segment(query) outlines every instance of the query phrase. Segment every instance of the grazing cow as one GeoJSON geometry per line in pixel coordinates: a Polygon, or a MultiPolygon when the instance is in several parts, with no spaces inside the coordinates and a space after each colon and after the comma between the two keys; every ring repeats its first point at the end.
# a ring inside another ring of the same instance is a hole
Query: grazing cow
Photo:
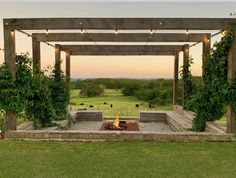
{"type": "Polygon", "coordinates": [[[94,106],[93,105],[89,105],[89,108],[93,108],[94,106]]]}
{"type": "Polygon", "coordinates": [[[80,103],[80,105],[84,105],[84,103],[80,103]]]}
{"type": "Polygon", "coordinates": [[[152,108],[152,106],[153,105],[149,104],[149,108],[152,108]]]}
{"type": "Polygon", "coordinates": [[[108,104],[106,103],[108,102],[104,102],[104,105],[108,104]]]}
{"type": "Polygon", "coordinates": [[[138,108],[139,108],[139,104],[136,104],[135,107],[138,108]]]}
{"type": "Polygon", "coordinates": [[[110,107],[112,108],[113,106],[111,103],[110,107]]]}

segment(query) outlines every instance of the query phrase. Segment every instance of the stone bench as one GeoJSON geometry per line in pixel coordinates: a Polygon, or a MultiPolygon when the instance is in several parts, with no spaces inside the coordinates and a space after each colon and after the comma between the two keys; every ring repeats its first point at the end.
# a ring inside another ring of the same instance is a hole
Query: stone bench
{"type": "Polygon", "coordinates": [[[151,111],[140,111],[139,116],[140,123],[141,122],[166,122],[166,114],[165,112],[151,111]]]}
{"type": "Polygon", "coordinates": [[[78,111],[75,115],[76,120],[81,121],[102,121],[102,112],[100,111],[93,111],[85,110],[87,111],[83,110],[84,111],[80,110],[82,111],[78,111]]]}

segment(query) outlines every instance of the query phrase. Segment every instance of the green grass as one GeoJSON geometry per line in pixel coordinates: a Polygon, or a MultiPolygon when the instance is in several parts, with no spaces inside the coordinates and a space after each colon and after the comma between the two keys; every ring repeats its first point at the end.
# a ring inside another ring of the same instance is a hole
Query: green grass
{"type": "Polygon", "coordinates": [[[30,141],[17,141],[5,140],[0,142],[0,177],[7,178],[35,178],[53,178],[68,177],[91,178],[95,177],[100,178],[122,177],[123,178],[170,177],[179,178],[190,177],[213,178],[236,177],[236,142],[226,143],[211,143],[207,142],[199,143],[168,143],[146,142],[103,142],[91,143],[69,142],[52,142],[30,141]]]}
{"type": "Polygon", "coordinates": [[[103,111],[103,115],[106,116],[113,116],[118,112],[120,112],[122,117],[123,116],[132,116],[130,117],[138,116],[140,110],[168,110],[172,109],[172,105],[162,106],[157,106],[154,108],[149,108],[149,104],[147,102],[139,100],[132,96],[124,96],[121,92],[121,90],[117,90],[107,89],[106,88],[104,96],[94,97],[86,97],[84,98],[79,96],[79,90],[72,90],[71,93],[71,102],[73,102],[77,104],[76,106],[72,106],[72,110],[86,108],[92,110],[99,110],[103,111]],[[139,108],[134,107],[136,104],[140,104],[139,108]],[[94,106],[94,108],[89,108],[89,104],[94,106]],[[86,105],[81,106],[80,103],[84,103],[86,105]],[[109,103],[106,105],[104,105],[104,101],[105,102],[109,103]],[[110,104],[114,105],[111,109],[110,104]]]}

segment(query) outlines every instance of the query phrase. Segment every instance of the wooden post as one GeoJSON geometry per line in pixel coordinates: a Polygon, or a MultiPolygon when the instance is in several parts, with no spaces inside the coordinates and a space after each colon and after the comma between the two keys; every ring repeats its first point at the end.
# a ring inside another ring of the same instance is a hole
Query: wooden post
{"type": "Polygon", "coordinates": [[[33,73],[35,74],[40,72],[41,70],[41,62],[40,47],[40,42],[33,38],[32,39],[32,48],[33,64],[33,73]]]}
{"type": "Polygon", "coordinates": [[[66,52],[66,77],[67,89],[68,97],[68,101],[70,101],[70,76],[71,78],[70,74],[71,76],[70,67],[70,52],[66,52]]]}
{"type": "MultiPolygon", "coordinates": [[[[16,57],[15,48],[15,30],[10,28],[12,27],[8,25],[10,24],[4,24],[4,48],[5,62],[8,67],[11,74],[13,80],[17,79],[16,78],[16,67],[15,62],[16,57]]],[[[6,111],[6,129],[9,130],[16,130],[16,126],[17,116],[16,112],[12,111],[6,111]]]]}
{"type": "MultiPolygon", "coordinates": [[[[187,67],[185,66],[188,65],[189,61],[189,45],[187,44],[184,45],[183,54],[183,68],[187,67]]],[[[182,106],[184,110],[186,107],[186,95],[187,95],[186,91],[186,87],[184,83],[183,81],[183,91],[182,102],[182,106]]],[[[186,75],[184,72],[183,75],[186,75]]]]}
{"type": "MultiPolygon", "coordinates": [[[[234,28],[233,35],[234,33],[234,38],[233,43],[228,55],[228,82],[231,83],[234,78],[235,80],[236,76],[236,28],[234,28]]],[[[236,133],[236,114],[233,110],[232,106],[228,106],[227,109],[227,121],[226,119],[227,127],[226,132],[229,133],[236,133]]]]}
{"type": "MultiPolygon", "coordinates": [[[[61,61],[61,48],[59,44],[56,44],[55,47],[55,64],[57,61],[61,61]]],[[[60,62],[60,64],[61,64],[61,63],[60,62]]]]}
{"type": "Polygon", "coordinates": [[[210,36],[206,36],[204,39],[202,46],[202,78],[204,78],[205,70],[204,72],[205,60],[210,54],[211,46],[211,38],[210,36]]]}
{"type": "Polygon", "coordinates": [[[178,72],[179,66],[179,55],[178,51],[175,55],[174,64],[174,73],[173,88],[173,106],[178,104],[178,78],[179,70],[178,72]]]}

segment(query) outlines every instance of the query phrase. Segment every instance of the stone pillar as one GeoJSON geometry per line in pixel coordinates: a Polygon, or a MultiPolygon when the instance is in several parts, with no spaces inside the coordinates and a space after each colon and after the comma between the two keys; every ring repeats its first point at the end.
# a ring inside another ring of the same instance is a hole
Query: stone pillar
{"type": "MultiPolygon", "coordinates": [[[[236,37],[236,27],[235,27],[233,32],[234,34],[234,38],[233,43],[228,55],[228,80],[230,84],[234,78],[235,80],[236,76],[236,37]]],[[[227,126],[227,130],[226,128],[227,133],[235,133],[236,135],[236,114],[233,110],[231,106],[228,106],[227,109],[227,121],[226,119],[227,126]]]]}
{"type": "Polygon", "coordinates": [[[70,80],[71,76],[70,67],[70,52],[66,52],[66,77],[67,89],[68,99],[70,102],[70,80]]]}
{"type": "Polygon", "coordinates": [[[179,69],[178,71],[179,67],[179,55],[178,51],[175,55],[174,64],[174,72],[173,87],[173,106],[178,104],[178,81],[179,69]]]}
{"type": "MultiPolygon", "coordinates": [[[[5,62],[8,67],[11,74],[13,80],[15,80],[16,76],[16,67],[15,63],[16,58],[15,47],[15,30],[10,28],[12,27],[8,25],[10,24],[4,24],[4,48],[5,62]]],[[[7,111],[6,114],[6,129],[9,130],[16,130],[16,125],[17,117],[16,112],[12,111],[7,111]]]]}
{"type": "Polygon", "coordinates": [[[205,74],[204,69],[205,59],[210,55],[211,45],[211,38],[210,36],[206,36],[204,39],[202,46],[202,77],[204,77],[204,72],[205,74]]]}
{"type": "MultiPolygon", "coordinates": [[[[184,45],[183,54],[183,67],[184,69],[187,64],[188,66],[189,60],[189,45],[187,44],[184,45]]],[[[187,95],[186,91],[186,87],[184,83],[183,84],[183,89],[182,102],[182,106],[184,110],[186,108],[185,104],[186,106],[186,95],[187,95]]],[[[182,74],[185,75],[185,73],[182,74]]]]}
{"type": "MultiPolygon", "coordinates": [[[[61,48],[59,44],[56,44],[55,47],[55,64],[57,61],[61,61],[61,48]]],[[[61,65],[61,62],[60,63],[61,65]]]]}
{"type": "Polygon", "coordinates": [[[41,70],[41,62],[40,47],[40,42],[38,41],[34,38],[32,38],[32,48],[33,64],[33,73],[35,74],[40,72],[41,70]]]}

